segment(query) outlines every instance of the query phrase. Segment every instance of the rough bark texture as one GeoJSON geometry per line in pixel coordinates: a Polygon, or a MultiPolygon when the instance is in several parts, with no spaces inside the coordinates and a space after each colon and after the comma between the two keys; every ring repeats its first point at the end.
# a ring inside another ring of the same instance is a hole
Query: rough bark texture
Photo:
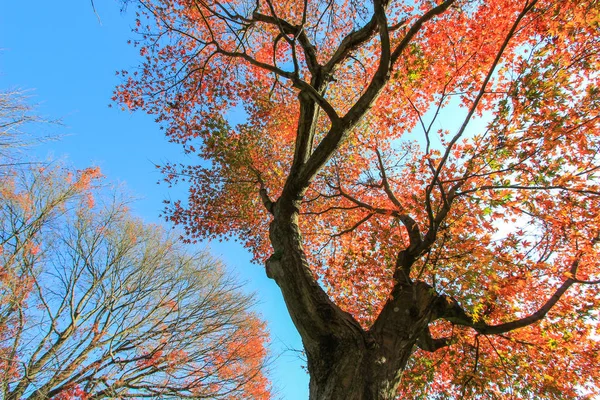
{"type": "Polygon", "coordinates": [[[292,319],[300,333],[307,356],[310,376],[310,398],[319,400],[336,399],[344,400],[395,399],[401,375],[417,342],[427,330],[427,325],[432,319],[437,297],[426,283],[411,283],[408,279],[402,284],[397,284],[381,314],[370,330],[364,330],[354,318],[334,304],[320,286],[308,267],[302,247],[302,239],[297,223],[297,211],[294,206],[286,208],[281,198],[274,208],[275,219],[271,225],[271,240],[275,251],[267,264],[267,274],[275,280],[285,294],[284,298],[292,319]]]}

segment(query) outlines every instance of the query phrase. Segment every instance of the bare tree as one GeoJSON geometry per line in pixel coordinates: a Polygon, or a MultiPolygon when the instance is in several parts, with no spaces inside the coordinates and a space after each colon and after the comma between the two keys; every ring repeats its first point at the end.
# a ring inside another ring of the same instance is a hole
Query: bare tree
{"type": "Polygon", "coordinates": [[[219,263],[203,252],[190,253],[169,233],[157,226],[145,224],[130,214],[123,196],[113,193],[111,197],[101,196],[109,189],[98,185],[100,174],[95,167],[73,173],[59,167],[43,169],[22,169],[0,179],[0,399],[128,398],[135,397],[166,398],[227,398],[236,397],[268,398],[269,384],[262,372],[266,358],[264,325],[249,309],[254,300],[241,292],[238,284],[225,275],[219,263]]]}

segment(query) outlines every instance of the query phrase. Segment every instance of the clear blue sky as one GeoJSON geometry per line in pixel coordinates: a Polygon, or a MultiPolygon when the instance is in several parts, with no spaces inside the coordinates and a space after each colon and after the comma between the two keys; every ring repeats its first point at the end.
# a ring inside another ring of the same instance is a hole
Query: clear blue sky
{"type": "MultiPolygon", "coordinates": [[[[121,4],[116,0],[94,0],[98,16],[94,14],[90,1],[74,0],[52,1],[7,1],[0,2],[0,90],[19,88],[29,90],[31,104],[36,103],[39,114],[50,119],[61,119],[65,126],[46,128],[51,133],[66,135],[60,140],[32,149],[36,156],[66,159],[68,163],[79,169],[93,165],[99,166],[109,181],[124,183],[130,192],[140,199],[133,206],[134,212],[149,222],[162,222],[158,217],[163,199],[185,196],[183,191],[156,184],[160,177],[152,163],[186,160],[179,146],[168,143],[150,117],[141,113],[133,114],[108,107],[114,86],[119,82],[114,71],[134,67],[138,60],[136,50],[125,42],[131,38],[132,12],[121,13],[121,4]]],[[[236,276],[247,282],[247,290],[256,292],[260,303],[256,309],[268,322],[272,340],[271,350],[276,359],[272,366],[271,378],[274,384],[275,398],[295,400],[308,398],[308,375],[301,369],[302,362],[293,351],[285,351],[286,348],[301,349],[301,342],[292,324],[277,286],[265,276],[263,267],[251,264],[249,254],[240,246],[234,243],[207,243],[212,253],[223,260],[236,276]]]]}

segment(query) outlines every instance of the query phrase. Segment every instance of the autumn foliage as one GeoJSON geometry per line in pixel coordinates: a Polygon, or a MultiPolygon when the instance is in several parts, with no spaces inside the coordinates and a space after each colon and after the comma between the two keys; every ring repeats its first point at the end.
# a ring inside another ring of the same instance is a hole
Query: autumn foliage
{"type": "Polygon", "coordinates": [[[267,339],[263,322],[251,310],[253,299],[242,293],[238,285],[225,275],[219,263],[204,253],[191,253],[160,227],[144,224],[128,211],[127,198],[105,185],[98,167],[72,172],[59,165],[44,167],[3,168],[0,180],[0,399],[23,399],[87,400],[94,398],[176,397],[181,398],[270,398],[270,385],[264,373],[267,356],[265,346],[267,339]]]}
{"type": "MultiPolygon", "coordinates": [[[[600,126],[599,48],[600,6],[592,0],[402,1],[255,1],[139,0],[135,43],[143,60],[139,70],[122,71],[124,82],[114,98],[125,106],[154,114],[170,140],[182,144],[186,152],[201,156],[196,164],[163,166],[168,183],[187,182],[189,199],[167,204],[168,217],[184,227],[189,241],[207,237],[234,237],[242,241],[278,283],[307,348],[312,395],[325,397],[329,372],[343,364],[344,351],[331,350],[332,365],[327,367],[323,351],[355,345],[354,336],[377,344],[359,354],[395,354],[399,364],[377,375],[405,398],[581,398],[599,391],[600,343],[597,338],[600,231],[600,126]],[[386,339],[403,331],[406,348],[393,350],[386,339]],[[316,282],[336,305],[321,296],[316,282]]],[[[355,361],[383,368],[363,355],[355,361]]]]}

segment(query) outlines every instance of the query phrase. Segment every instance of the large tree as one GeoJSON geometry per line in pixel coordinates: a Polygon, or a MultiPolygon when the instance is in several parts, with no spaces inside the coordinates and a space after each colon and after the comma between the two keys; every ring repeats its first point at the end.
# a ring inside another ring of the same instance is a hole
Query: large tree
{"type": "Polygon", "coordinates": [[[232,236],[242,240],[278,285],[306,350],[312,399],[462,398],[578,398],[599,390],[599,343],[594,335],[598,305],[600,218],[599,41],[600,4],[594,0],[375,0],[371,2],[327,0],[282,1],[260,0],[138,0],[135,44],[144,60],[139,70],[123,71],[124,81],[114,96],[124,106],[153,113],[171,141],[182,143],[186,152],[200,155],[196,165],[164,165],[168,182],[186,181],[190,188],[188,199],[167,204],[168,217],[186,227],[187,239],[232,236]]]}
{"type": "Polygon", "coordinates": [[[109,188],[99,186],[99,171],[93,168],[73,173],[59,166],[4,171],[0,179],[0,398],[7,400],[29,399],[172,398],[269,398],[269,385],[263,373],[266,354],[264,325],[250,310],[252,298],[241,293],[238,285],[226,276],[216,261],[202,253],[191,253],[160,227],[142,223],[127,210],[127,202],[117,194],[107,195],[109,188]]]}

